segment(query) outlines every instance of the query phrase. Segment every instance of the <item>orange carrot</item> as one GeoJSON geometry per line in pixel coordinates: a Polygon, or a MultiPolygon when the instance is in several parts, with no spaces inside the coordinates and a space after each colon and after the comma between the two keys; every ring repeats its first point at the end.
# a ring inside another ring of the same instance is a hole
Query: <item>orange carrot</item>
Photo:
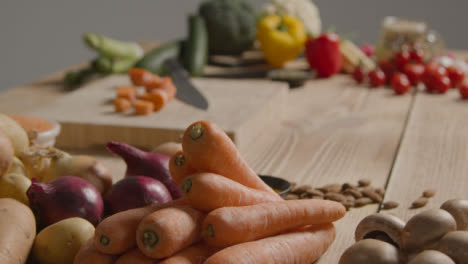
{"type": "Polygon", "coordinates": [[[310,199],[312,200],[293,200],[239,207],[225,207],[217,209],[209,213],[204,221],[202,235],[206,243],[212,246],[225,247],[233,245],[256,240],[277,234],[289,230],[309,225],[323,224],[335,221],[345,216],[346,210],[342,204],[333,201],[319,200],[310,199]]]}
{"type": "Polygon", "coordinates": [[[136,99],[137,91],[136,87],[132,86],[121,86],[117,88],[117,98],[124,98],[128,100],[132,103],[134,103],[136,99]]]}
{"type": "Polygon", "coordinates": [[[152,81],[145,84],[145,88],[147,93],[150,93],[155,90],[161,88],[164,84],[170,80],[171,80],[170,77],[165,77],[161,78],[153,79],[152,81]]]}
{"type": "Polygon", "coordinates": [[[200,232],[204,214],[190,207],[183,207],[173,207],[162,209],[150,214],[143,219],[139,225],[136,234],[137,244],[144,255],[153,258],[163,258],[168,257],[200,240],[200,232]]]}
{"type": "Polygon", "coordinates": [[[89,264],[93,263],[108,264],[113,264],[117,258],[117,257],[118,256],[105,254],[100,252],[94,247],[92,238],[87,243],[82,246],[75,257],[74,260],[73,264],[89,264]]]}
{"type": "Polygon", "coordinates": [[[131,108],[131,103],[128,99],[124,98],[116,98],[114,101],[114,105],[116,113],[117,112],[124,112],[131,108]]]}
{"type": "Polygon", "coordinates": [[[154,106],[152,102],[140,100],[136,100],[135,103],[135,114],[140,115],[147,115],[153,112],[154,106]]]}
{"type": "Polygon", "coordinates": [[[94,238],[94,246],[100,251],[107,254],[121,254],[132,248],[136,247],[136,242],[135,235],[139,224],[144,217],[158,210],[173,206],[186,205],[188,201],[181,199],[162,204],[156,204],[145,207],[133,209],[117,213],[104,219],[96,228],[94,238]]]}
{"type": "Polygon", "coordinates": [[[268,192],[275,194],[275,191],[263,182],[259,177],[248,165],[242,157],[231,140],[224,131],[212,122],[203,120],[194,123],[187,128],[183,137],[182,143],[184,154],[188,161],[192,166],[200,171],[212,172],[224,176],[240,183],[248,187],[268,192]]]}
{"type": "Polygon", "coordinates": [[[152,103],[154,107],[154,111],[158,111],[162,109],[166,104],[169,100],[169,98],[166,92],[162,90],[155,90],[148,94],[149,98],[149,101],[152,102],[152,103]]]}
{"type": "Polygon", "coordinates": [[[169,168],[171,175],[173,179],[177,184],[181,184],[184,178],[197,172],[194,168],[193,168],[187,163],[182,150],[181,150],[177,152],[171,158],[169,162],[169,168]]]}
{"type": "Polygon", "coordinates": [[[156,264],[160,263],[159,260],[153,259],[146,256],[137,248],[124,253],[122,256],[119,257],[115,263],[116,264],[156,264]]]}
{"type": "Polygon", "coordinates": [[[282,234],[277,236],[261,239],[256,241],[239,244],[226,248],[216,253],[205,261],[204,264],[261,264],[312,263],[322,256],[328,249],[335,238],[335,229],[332,223],[327,224],[310,226],[294,232],[282,234]]]}
{"type": "Polygon", "coordinates": [[[171,100],[175,95],[177,91],[177,89],[173,83],[172,79],[168,77],[166,77],[164,81],[158,89],[158,90],[162,90],[166,92],[168,95],[169,100],[171,100]]]}
{"type": "Polygon", "coordinates": [[[150,83],[155,79],[159,79],[157,75],[151,72],[141,68],[133,68],[129,70],[129,76],[133,84],[137,86],[144,86],[150,83]]]}
{"type": "Polygon", "coordinates": [[[229,206],[240,206],[251,205],[261,203],[284,201],[278,194],[272,194],[254,189],[249,188],[222,176],[211,173],[199,173],[190,176],[184,179],[181,185],[181,187],[184,193],[184,198],[188,200],[191,206],[204,212],[208,212],[218,208],[229,206]]]}
{"type": "Polygon", "coordinates": [[[160,262],[160,264],[201,264],[209,257],[213,254],[219,250],[202,243],[199,243],[184,249],[172,256],[160,262]]]}
{"type": "Polygon", "coordinates": [[[139,100],[147,101],[151,101],[150,96],[150,94],[146,93],[143,94],[138,97],[139,100]]]}

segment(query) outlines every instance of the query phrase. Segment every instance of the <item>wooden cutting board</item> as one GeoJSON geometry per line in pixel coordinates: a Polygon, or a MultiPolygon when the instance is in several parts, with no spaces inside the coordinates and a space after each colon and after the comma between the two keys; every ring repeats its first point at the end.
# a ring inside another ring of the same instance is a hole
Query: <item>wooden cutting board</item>
{"type": "Polygon", "coordinates": [[[103,145],[112,140],[125,142],[139,147],[150,148],[167,141],[178,141],[185,128],[195,121],[204,119],[213,121],[222,127],[241,150],[247,146],[254,139],[270,128],[277,126],[286,105],[288,89],[287,85],[283,83],[261,80],[193,79],[194,84],[205,96],[210,104],[208,110],[201,110],[177,100],[173,100],[160,111],[146,116],[137,116],[131,112],[123,114],[115,112],[112,102],[115,96],[117,86],[130,84],[128,77],[124,75],[114,75],[91,83],[31,113],[50,120],[58,121],[62,127],[61,133],[57,139],[57,146],[64,148],[86,148],[103,145]]]}

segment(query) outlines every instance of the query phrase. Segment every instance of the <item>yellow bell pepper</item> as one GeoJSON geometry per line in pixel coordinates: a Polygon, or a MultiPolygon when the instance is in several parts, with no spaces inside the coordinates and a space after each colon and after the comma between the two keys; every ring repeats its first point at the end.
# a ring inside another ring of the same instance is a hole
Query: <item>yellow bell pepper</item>
{"type": "Polygon", "coordinates": [[[301,21],[291,16],[282,16],[274,14],[264,17],[259,23],[257,29],[257,39],[259,42],[266,61],[271,65],[275,67],[282,67],[285,63],[294,59],[302,52],[305,42],[307,38],[306,31],[301,21]]]}

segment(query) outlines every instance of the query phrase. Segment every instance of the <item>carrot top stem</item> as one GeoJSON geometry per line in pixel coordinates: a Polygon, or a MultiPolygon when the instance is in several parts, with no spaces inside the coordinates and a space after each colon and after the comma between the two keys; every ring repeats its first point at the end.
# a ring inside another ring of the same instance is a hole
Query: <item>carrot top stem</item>
{"type": "Polygon", "coordinates": [[[175,165],[179,167],[182,167],[185,163],[185,158],[182,154],[178,154],[175,158],[174,161],[175,165]]]}
{"type": "Polygon", "coordinates": [[[196,140],[200,138],[204,133],[204,129],[201,123],[198,123],[193,126],[192,127],[190,131],[190,137],[194,140],[196,140]]]}
{"type": "Polygon", "coordinates": [[[214,229],[212,225],[210,224],[209,224],[206,229],[202,231],[201,235],[204,237],[214,237],[214,229]]]}
{"type": "Polygon", "coordinates": [[[142,241],[144,245],[145,245],[148,247],[152,247],[156,244],[157,244],[159,239],[157,235],[154,231],[147,231],[143,233],[142,241]]]}
{"type": "Polygon", "coordinates": [[[110,241],[109,237],[108,237],[104,235],[103,234],[100,238],[100,243],[105,246],[109,245],[110,241]]]}
{"type": "Polygon", "coordinates": [[[181,188],[184,193],[186,193],[190,192],[192,185],[192,181],[191,179],[187,179],[183,181],[181,185],[181,188]]]}

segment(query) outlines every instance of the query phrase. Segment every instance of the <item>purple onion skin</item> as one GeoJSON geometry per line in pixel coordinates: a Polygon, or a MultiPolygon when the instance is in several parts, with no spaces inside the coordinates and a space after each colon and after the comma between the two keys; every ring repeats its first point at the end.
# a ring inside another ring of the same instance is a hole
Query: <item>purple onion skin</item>
{"type": "Polygon", "coordinates": [[[131,177],[127,177],[114,184],[104,198],[105,206],[107,215],[111,215],[123,211],[135,208],[143,207],[155,203],[165,203],[172,200],[171,195],[163,183],[157,180],[146,176],[133,176],[131,177]]]}
{"type": "Polygon", "coordinates": [[[98,190],[91,184],[82,178],[71,176],[65,176],[56,179],[48,183],[39,183],[36,179],[32,179],[32,183],[27,192],[31,208],[35,214],[39,227],[43,228],[64,219],[74,217],[80,217],[86,219],[95,226],[99,223],[103,216],[104,206],[103,200],[98,190]]]}
{"type": "Polygon", "coordinates": [[[146,152],[124,143],[118,142],[109,142],[107,145],[107,149],[111,152],[121,157],[126,162],[127,166],[126,176],[144,176],[153,178],[164,184],[171,194],[172,199],[178,199],[182,197],[182,193],[179,186],[172,179],[169,169],[169,163],[170,157],[156,153],[146,152]]]}

